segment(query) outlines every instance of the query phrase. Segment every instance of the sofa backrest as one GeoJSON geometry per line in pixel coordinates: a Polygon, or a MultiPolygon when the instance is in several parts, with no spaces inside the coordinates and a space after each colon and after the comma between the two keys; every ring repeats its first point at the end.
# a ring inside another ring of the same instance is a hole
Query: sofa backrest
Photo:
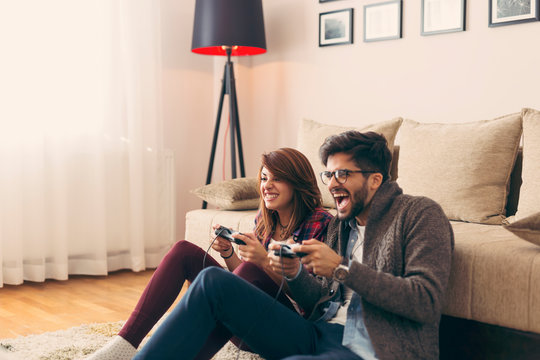
{"type": "MultiPolygon", "coordinates": [[[[510,176],[510,187],[506,207],[506,216],[508,217],[516,214],[517,209],[520,192],[520,187],[522,183],[521,175],[522,169],[523,152],[520,146],[512,172],[510,176]]],[[[393,156],[392,160],[390,173],[392,180],[396,180],[399,176],[398,171],[399,154],[400,146],[398,145],[394,145],[393,152],[393,156]]]]}

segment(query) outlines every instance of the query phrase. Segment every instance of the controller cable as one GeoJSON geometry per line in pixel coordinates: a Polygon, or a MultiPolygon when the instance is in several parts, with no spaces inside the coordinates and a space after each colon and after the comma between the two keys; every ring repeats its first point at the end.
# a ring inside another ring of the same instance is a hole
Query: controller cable
{"type": "MultiPolygon", "coordinates": [[[[279,288],[274,298],[272,303],[267,311],[269,311],[274,306],[282,292],[285,282],[285,275],[283,267],[283,262],[282,251],[283,247],[280,247],[279,253],[281,268],[281,274],[282,276],[279,288]]],[[[243,337],[240,338],[240,342],[237,346],[238,350],[236,360],[238,360],[240,355],[241,348],[244,343],[244,339],[243,338],[249,335],[257,323],[258,322],[254,322],[243,337]]],[[[205,254],[203,258],[203,270],[205,267],[206,258],[210,249],[219,235],[216,235],[213,239],[205,254]]],[[[231,247],[233,246],[231,243],[231,247]]]]}

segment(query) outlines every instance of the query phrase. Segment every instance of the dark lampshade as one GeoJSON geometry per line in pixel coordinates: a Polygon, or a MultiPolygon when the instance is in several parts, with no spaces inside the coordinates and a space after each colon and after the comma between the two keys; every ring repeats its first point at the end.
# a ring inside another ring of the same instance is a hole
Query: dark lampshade
{"type": "Polygon", "coordinates": [[[232,47],[231,56],[238,56],[262,54],[266,52],[266,45],[262,5],[262,0],[196,0],[193,36],[192,43],[192,52],[207,55],[226,55],[225,46],[232,47]]]}

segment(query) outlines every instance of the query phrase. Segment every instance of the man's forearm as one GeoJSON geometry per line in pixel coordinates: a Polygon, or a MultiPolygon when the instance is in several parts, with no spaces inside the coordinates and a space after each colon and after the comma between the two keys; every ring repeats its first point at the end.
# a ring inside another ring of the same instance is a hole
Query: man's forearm
{"type": "Polygon", "coordinates": [[[322,296],[326,295],[328,286],[328,282],[322,278],[319,278],[310,273],[303,266],[299,275],[295,279],[286,281],[287,283],[293,298],[307,313],[311,313],[317,303],[318,303],[322,296]]]}

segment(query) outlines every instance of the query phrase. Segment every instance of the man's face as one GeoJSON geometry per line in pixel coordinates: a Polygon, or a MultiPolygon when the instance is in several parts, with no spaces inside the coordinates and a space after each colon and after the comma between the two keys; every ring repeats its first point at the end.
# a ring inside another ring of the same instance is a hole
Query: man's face
{"type": "MultiPolygon", "coordinates": [[[[350,173],[345,183],[341,185],[333,176],[330,180],[327,186],[334,198],[337,211],[337,215],[340,220],[348,220],[358,216],[364,211],[367,210],[367,206],[372,197],[368,188],[368,179],[365,178],[362,173],[350,173]]],[[[328,157],[327,164],[327,171],[332,172],[338,170],[364,170],[357,167],[352,160],[350,155],[342,153],[337,153],[328,157]]]]}

